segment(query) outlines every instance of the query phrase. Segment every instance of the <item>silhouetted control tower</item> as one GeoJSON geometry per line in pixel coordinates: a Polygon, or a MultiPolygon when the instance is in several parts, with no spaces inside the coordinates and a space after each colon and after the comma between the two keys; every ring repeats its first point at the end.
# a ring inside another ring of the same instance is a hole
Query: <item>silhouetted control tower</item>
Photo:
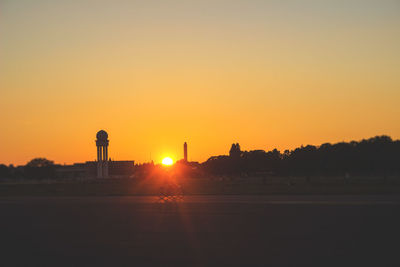
{"type": "Polygon", "coordinates": [[[184,146],[184,161],[187,162],[188,162],[188,155],[187,148],[187,144],[185,141],[184,146]]]}
{"type": "Polygon", "coordinates": [[[96,143],[97,149],[97,178],[108,178],[108,147],[109,143],[107,131],[101,130],[97,133],[96,137],[97,137],[96,143]]]}

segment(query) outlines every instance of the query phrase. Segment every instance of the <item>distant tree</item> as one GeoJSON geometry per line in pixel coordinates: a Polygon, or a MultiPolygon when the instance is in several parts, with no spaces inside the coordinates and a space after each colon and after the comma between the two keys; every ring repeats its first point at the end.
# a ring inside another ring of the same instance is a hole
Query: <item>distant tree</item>
{"type": "Polygon", "coordinates": [[[262,150],[246,151],[242,152],[238,143],[232,145],[228,156],[220,156],[212,157],[203,164],[204,170],[208,172],[227,174],[258,171],[268,171],[284,175],[302,175],[306,176],[321,175],[332,175],[339,176],[356,174],[363,175],[381,175],[385,177],[390,174],[400,174],[400,140],[393,141],[389,136],[377,136],[372,138],[360,141],[342,142],[334,144],[326,143],[319,146],[311,146],[313,145],[302,146],[291,151],[287,150],[282,154],[276,149],[266,152],[262,150]]]}
{"type": "Polygon", "coordinates": [[[206,172],[214,174],[218,174],[218,175],[230,173],[232,172],[231,167],[232,169],[230,157],[229,157],[225,155],[223,156],[215,156],[211,157],[205,162],[201,165],[206,172]]]}
{"type": "Polygon", "coordinates": [[[45,158],[34,158],[26,164],[26,166],[31,167],[44,167],[53,166],[54,164],[54,162],[45,158]]]}
{"type": "Polygon", "coordinates": [[[233,143],[229,152],[229,156],[235,158],[236,158],[240,157],[241,153],[241,149],[239,143],[233,143]]]}
{"type": "Polygon", "coordinates": [[[10,168],[3,164],[0,164],[0,178],[10,178],[10,168]]]}
{"type": "Polygon", "coordinates": [[[283,156],[283,159],[291,157],[290,156],[290,150],[285,150],[282,156],[283,156]]]}
{"type": "Polygon", "coordinates": [[[242,155],[243,161],[243,171],[246,172],[254,172],[263,171],[267,169],[268,167],[268,157],[267,153],[263,150],[254,150],[252,151],[247,151],[243,152],[243,157],[242,155]]]}
{"type": "Polygon", "coordinates": [[[24,170],[25,176],[26,178],[43,179],[48,179],[55,178],[55,167],[54,162],[49,160],[45,158],[34,158],[25,165],[24,170]]]}

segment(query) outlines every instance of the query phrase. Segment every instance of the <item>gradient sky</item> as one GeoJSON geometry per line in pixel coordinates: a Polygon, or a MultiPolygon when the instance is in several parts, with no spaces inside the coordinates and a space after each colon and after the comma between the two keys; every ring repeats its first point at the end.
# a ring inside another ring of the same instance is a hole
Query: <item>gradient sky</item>
{"type": "Polygon", "coordinates": [[[183,142],[188,141],[190,160],[203,161],[212,155],[227,154],[232,142],[239,142],[243,149],[291,149],[300,145],[355,140],[383,134],[400,139],[400,0],[267,1],[255,0],[230,1],[216,0],[188,1],[69,0],[61,1],[39,0],[0,0],[0,163],[24,164],[34,157],[46,157],[58,163],[82,162],[96,158],[95,135],[100,128],[108,131],[110,139],[109,155],[116,160],[132,159],[138,162],[161,161],[163,155],[181,159],[183,142]]]}

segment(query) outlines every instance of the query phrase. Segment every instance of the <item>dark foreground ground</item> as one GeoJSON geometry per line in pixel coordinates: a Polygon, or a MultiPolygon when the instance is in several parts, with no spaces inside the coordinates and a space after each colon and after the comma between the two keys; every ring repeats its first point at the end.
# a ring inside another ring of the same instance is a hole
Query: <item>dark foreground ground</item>
{"type": "MultiPolygon", "coordinates": [[[[400,177],[392,177],[384,181],[381,177],[362,177],[354,177],[350,180],[346,181],[341,177],[311,177],[308,181],[306,177],[269,177],[264,180],[259,177],[253,178],[249,177],[244,179],[232,178],[225,177],[224,180],[205,178],[182,178],[177,181],[182,187],[186,195],[394,195],[392,194],[400,195],[400,177]]],[[[49,197],[60,196],[68,197],[75,196],[120,196],[155,195],[159,193],[161,186],[165,186],[166,179],[150,178],[148,179],[93,179],[71,180],[59,180],[55,179],[45,180],[18,180],[0,181],[0,197],[17,197],[15,196],[30,197],[37,196],[41,197],[45,196],[49,197]]]]}
{"type": "Polygon", "coordinates": [[[192,196],[179,203],[157,203],[157,197],[29,197],[0,197],[0,266],[400,266],[400,196],[359,196],[192,196]]]}

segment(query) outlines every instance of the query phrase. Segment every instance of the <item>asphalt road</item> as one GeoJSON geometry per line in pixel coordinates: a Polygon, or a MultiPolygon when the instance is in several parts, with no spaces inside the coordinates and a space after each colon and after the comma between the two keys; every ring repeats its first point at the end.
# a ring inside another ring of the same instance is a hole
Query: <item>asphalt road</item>
{"type": "Polygon", "coordinates": [[[156,197],[112,197],[0,198],[0,266],[400,266],[400,197],[396,196],[247,196],[191,196],[178,203],[159,203],[156,197]]]}

